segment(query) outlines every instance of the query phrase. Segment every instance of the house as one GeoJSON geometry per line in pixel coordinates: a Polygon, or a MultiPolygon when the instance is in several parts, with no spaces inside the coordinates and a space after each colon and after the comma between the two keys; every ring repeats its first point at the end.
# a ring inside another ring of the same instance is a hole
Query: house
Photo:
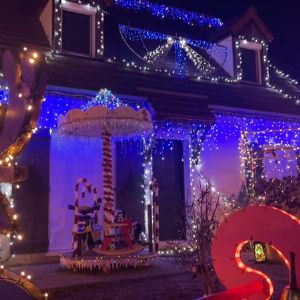
{"type": "Polygon", "coordinates": [[[26,238],[16,246],[16,253],[29,253],[68,250],[71,246],[72,216],[66,206],[73,201],[73,191],[76,180],[80,177],[86,177],[102,192],[101,140],[62,136],[57,131],[57,117],[75,107],[79,108],[94,97],[100,89],[107,88],[129,105],[145,107],[151,112],[154,123],[152,158],[145,161],[141,153],[144,148],[143,140],[139,138],[129,141],[115,141],[114,153],[116,204],[143,225],[145,204],[150,201],[148,186],[152,173],[157,178],[160,188],[160,241],[185,239],[185,233],[179,235],[178,226],[184,226],[183,206],[191,201],[201,174],[214,184],[214,188],[224,196],[238,195],[244,183],[250,189],[256,180],[257,156],[262,158],[264,176],[269,177],[296,173],[298,167],[295,155],[299,148],[300,108],[300,92],[297,81],[272,65],[272,61],[268,54],[268,48],[274,37],[252,7],[241,16],[224,24],[219,19],[151,3],[144,0],[137,5],[133,0],[98,1],[80,0],[0,0],[0,56],[7,47],[19,52],[26,48],[42,51],[47,56],[48,72],[48,83],[39,123],[39,129],[26,149],[19,157],[18,163],[27,167],[28,177],[13,194],[21,219],[21,227],[26,238]],[[270,149],[275,149],[282,162],[279,166],[272,157],[270,149]]]}

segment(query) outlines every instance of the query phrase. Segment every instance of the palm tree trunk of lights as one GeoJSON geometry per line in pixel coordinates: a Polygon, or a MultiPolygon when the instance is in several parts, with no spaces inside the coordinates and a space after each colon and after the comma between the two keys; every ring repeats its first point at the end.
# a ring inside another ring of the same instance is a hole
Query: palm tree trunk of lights
{"type": "Polygon", "coordinates": [[[104,210],[104,224],[112,224],[114,221],[114,208],[115,210],[114,201],[113,181],[112,174],[112,146],[111,135],[108,131],[104,130],[102,133],[103,143],[103,188],[104,210]]]}

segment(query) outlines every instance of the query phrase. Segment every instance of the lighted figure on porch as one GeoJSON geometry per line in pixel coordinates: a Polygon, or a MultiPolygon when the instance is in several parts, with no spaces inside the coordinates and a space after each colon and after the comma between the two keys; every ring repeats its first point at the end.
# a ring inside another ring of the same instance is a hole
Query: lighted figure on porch
{"type": "Polygon", "coordinates": [[[87,180],[86,178],[80,178],[77,182],[75,186],[75,205],[69,205],[69,209],[74,210],[74,217],[73,240],[73,257],[82,255],[82,249],[91,249],[100,244],[101,244],[101,240],[99,222],[99,218],[98,213],[100,209],[101,198],[98,198],[97,189],[92,186],[87,180]],[[79,188],[81,184],[83,184],[83,188],[80,194],[83,201],[86,193],[93,194],[93,206],[79,206],[79,188]]]}
{"type": "Polygon", "coordinates": [[[147,253],[138,254],[144,247],[139,243],[133,243],[134,237],[138,239],[141,229],[138,224],[134,224],[124,211],[116,215],[115,199],[113,186],[112,145],[112,138],[127,139],[140,135],[151,133],[152,129],[152,122],[150,113],[144,108],[136,110],[124,104],[115,96],[109,91],[103,88],[93,100],[89,102],[80,109],[72,109],[64,116],[59,117],[58,127],[61,135],[74,135],[86,137],[102,137],[103,145],[103,225],[98,222],[99,201],[94,189],[94,206],[83,210],[78,203],[78,192],[79,184],[83,183],[88,192],[92,192],[91,186],[87,184],[86,179],[81,179],[77,182],[76,189],[76,195],[74,211],[74,220],[75,226],[73,232],[74,236],[73,243],[74,248],[73,259],[66,257],[61,257],[61,265],[65,267],[69,267],[74,265],[78,266],[77,256],[81,256],[81,262],[91,268],[96,267],[105,268],[109,265],[116,265],[116,261],[119,261],[120,265],[134,265],[143,264],[150,259],[147,253]],[[95,243],[91,237],[94,232],[92,222],[95,220],[94,224],[103,228],[103,240],[99,248],[100,238],[95,243]],[[84,240],[96,255],[100,255],[99,259],[90,260],[81,252],[84,240]],[[88,216],[89,213],[94,213],[94,217],[88,216]]]}

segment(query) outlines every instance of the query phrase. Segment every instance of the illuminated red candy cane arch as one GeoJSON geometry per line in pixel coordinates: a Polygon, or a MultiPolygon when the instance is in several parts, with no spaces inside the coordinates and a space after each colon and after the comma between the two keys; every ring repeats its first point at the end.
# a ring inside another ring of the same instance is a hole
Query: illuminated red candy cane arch
{"type": "Polygon", "coordinates": [[[289,260],[291,251],[296,254],[296,263],[295,267],[297,278],[297,285],[300,286],[300,220],[284,211],[273,207],[252,206],[239,211],[231,215],[218,229],[212,244],[212,257],[215,270],[220,280],[229,290],[221,293],[210,296],[204,299],[239,299],[241,297],[253,300],[262,299],[269,299],[273,293],[273,286],[270,278],[263,273],[247,266],[241,260],[240,253],[244,245],[251,240],[256,240],[271,244],[273,247],[283,259],[289,268],[290,264],[289,260]]]}

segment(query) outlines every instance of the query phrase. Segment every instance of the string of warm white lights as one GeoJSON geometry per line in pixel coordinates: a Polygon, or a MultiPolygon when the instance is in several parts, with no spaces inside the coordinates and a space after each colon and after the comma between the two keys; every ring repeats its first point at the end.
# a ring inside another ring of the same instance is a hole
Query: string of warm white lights
{"type": "Polygon", "coordinates": [[[167,43],[164,44],[159,46],[153,50],[148,52],[144,57],[144,60],[148,63],[152,64],[165,57],[166,56],[173,45],[173,40],[168,40],[167,43]]]}
{"type": "Polygon", "coordinates": [[[286,80],[292,85],[296,87],[298,87],[299,82],[296,80],[292,78],[291,77],[290,75],[281,70],[275,66],[273,64],[269,63],[269,67],[273,69],[276,73],[277,75],[286,80]]]}
{"type": "MultiPolygon", "coordinates": [[[[266,86],[270,88],[274,91],[280,94],[285,98],[289,99],[294,100],[296,104],[300,104],[300,98],[296,95],[292,95],[287,92],[282,88],[275,85],[276,84],[271,84],[270,79],[270,68],[274,68],[270,62],[268,58],[268,46],[266,42],[262,40],[256,38],[246,39],[245,36],[239,36],[235,42],[235,46],[237,61],[237,73],[236,78],[239,82],[243,77],[242,62],[242,55],[240,49],[248,46],[246,45],[250,42],[262,45],[262,53],[264,72],[263,77],[264,75],[264,82],[266,86]]],[[[285,79],[291,77],[287,74],[284,74],[285,79]]],[[[277,75],[283,74],[277,69],[277,75]]],[[[297,82],[294,80],[290,82],[297,82]]]]}
{"type": "MultiPolygon", "coordinates": [[[[64,7],[69,3],[75,3],[80,4],[82,9],[85,9],[89,14],[93,8],[95,10],[95,19],[96,27],[95,38],[96,56],[102,56],[104,52],[104,32],[103,28],[104,20],[104,11],[101,6],[96,3],[96,1],[74,0],[55,0],[54,3],[54,53],[60,53],[63,51],[62,38],[63,31],[62,22],[63,13],[64,7]]],[[[50,56],[54,54],[51,52],[50,56]]]]}
{"type": "Polygon", "coordinates": [[[187,54],[188,58],[192,61],[197,70],[200,72],[201,76],[206,76],[215,70],[215,68],[205,59],[198,53],[190,47],[188,45],[181,43],[180,46],[184,49],[187,54]]]}
{"type": "MultiPolygon", "coordinates": [[[[20,134],[13,143],[8,146],[0,155],[0,165],[4,168],[14,168],[13,173],[15,177],[7,179],[0,183],[0,204],[2,211],[6,216],[10,227],[5,229],[0,228],[0,232],[5,235],[9,242],[10,250],[10,257],[5,258],[15,257],[14,248],[15,241],[23,240],[23,235],[19,233],[18,223],[19,221],[19,216],[15,211],[15,203],[13,197],[13,190],[21,188],[17,182],[21,179],[16,174],[21,170],[15,160],[17,156],[23,148],[29,141],[32,135],[36,130],[35,126],[37,117],[32,113],[36,107],[38,110],[42,100],[43,83],[33,84],[34,88],[30,92],[30,96],[24,96],[21,89],[14,91],[16,94],[10,94],[9,88],[1,75],[1,83],[4,82],[0,87],[0,103],[8,104],[8,94],[11,98],[10,101],[24,101],[25,116],[21,116],[25,120],[20,134]]],[[[0,261],[0,276],[1,278],[10,280],[28,290],[30,294],[39,299],[48,299],[48,293],[43,294],[38,291],[31,282],[32,275],[22,271],[19,276],[10,272],[5,268],[6,259],[5,261],[1,254],[0,261]]],[[[28,68],[32,67],[32,69],[40,73],[42,79],[44,69],[40,68],[41,57],[39,53],[34,51],[29,51],[26,46],[23,49],[23,55],[21,59],[24,64],[28,63],[28,68]]],[[[25,82],[26,74],[20,78],[21,82],[25,82]]],[[[21,65],[19,76],[21,72],[26,72],[21,65]]],[[[1,117],[1,121],[5,121],[5,114],[1,117]]]]}
{"type": "MultiPolygon", "coordinates": [[[[150,190],[150,185],[152,180],[153,172],[153,160],[152,155],[154,140],[154,135],[152,134],[151,136],[145,137],[142,138],[143,142],[143,153],[144,159],[143,166],[144,170],[143,177],[143,184],[140,186],[143,188],[144,192],[144,198],[142,202],[144,206],[144,212],[145,224],[149,224],[148,213],[148,206],[152,204],[152,198],[153,196],[151,188],[150,190]]],[[[146,240],[150,240],[149,234],[149,230],[148,226],[145,226],[145,234],[146,240]]],[[[153,225],[153,220],[152,223],[153,225]]]]}
{"type": "MultiPolygon", "coordinates": [[[[214,76],[211,74],[205,77],[198,75],[196,78],[194,74],[190,74],[186,70],[186,76],[188,77],[192,76],[189,80],[205,81],[209,81],[215,83],[234,83],[238,82],[242,80],[241,57],[242,56],[237,54],[239,58],[236,68],[237,68],[237,74],[235,78],[231,77],[221,76],[214,76]]],[[[119,60],[115,57],[109,58],[107,60],[108,63],[114,63],[121,64],[128,68],[133,68],[140,71],[145,72],[145,71],[152,72],[156,72],[164,74],[168,76],[177,76],[174,71],[166,68],[157,68],[159,67],[151,68],[150,66],[140,65],[134,61],[130,61],[124,58],[119,60]]],[[[300,104],[300,100],[297,96],[284,92],[283,89],[269,83],[268,86],[270,88],[274,91],[281,94],[285,99],[295,100],[295,104],[300,104]]],[[[265,80],[270,80],[270,75],[267,75],[265,80]]],[[[266,70],[267,74],[270,72],[266,70]]],[[[268,70],[270,69],[266,67],[268,70]]]]}

